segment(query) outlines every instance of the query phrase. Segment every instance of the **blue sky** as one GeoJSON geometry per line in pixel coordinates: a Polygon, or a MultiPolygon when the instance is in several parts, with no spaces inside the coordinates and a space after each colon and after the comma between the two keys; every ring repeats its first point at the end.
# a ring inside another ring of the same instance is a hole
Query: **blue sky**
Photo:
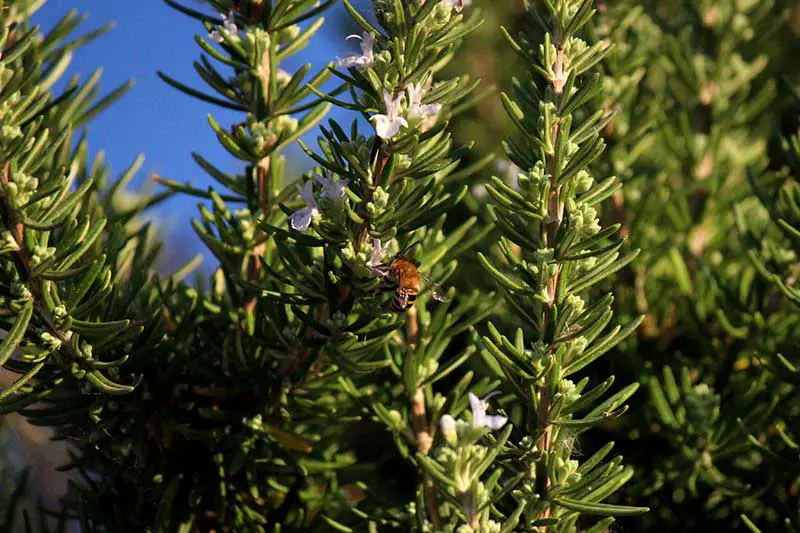
{"type": "MultiPolygon", "coordinates": [[[[33,19],[45,32],[72,8],[88,16],[80,31],[88,31],[113,20],[117,26],[104,36],[78,51],[68,72],[85,79],[99,67],[104,68],[100,87],[107,92],[130,79],[135,80],[135,85],[129,93],[89,124],[89,142],[93,153],[103,149],[113,175],[118,175],[141,153],[145,155],[145,162],[133,186],[138,185],[155,173],[176,181],[189,181],[203,189],[212,182],[193,161],[190,154],[194,150],[224,170],[235,171],[243,167],[221,148],[207,122],[207,114],[211,113],[223,126],[242,121],[243,115],[216,107],[188,96],[170,87],[155,75],[160,70],[193,87],[204,89],[204,84],[193,69],[192,62],[199,58],[201,51],[193,39],[196,33],[206,33],[200,23],[172,9],[159,0],[49,0],[33,19]]],[[[179,196],[162,205],[155,213],[165,226],[168,243],[172,243],[170,263],[178,259],[187,260],[205,249],[190,227],[190,218],[197,215],[196,198],[179,196]]],[[[346,32],[341,2],[326,14],[326,22],[309,47],[281,65],[290,72],[305,63],[312,63],[314,73],[327,62],[355,46],[342,40],[346,32]]],[[[303,169],[309,167],[308,158],[297,149],[289,152],[303,169]]],[[[335,110],[328,116],[350,122],[347,111],[335,110]]],[[[184,4],[197,9],[201,5],[194,0],[183,0],[184,4]]]]}

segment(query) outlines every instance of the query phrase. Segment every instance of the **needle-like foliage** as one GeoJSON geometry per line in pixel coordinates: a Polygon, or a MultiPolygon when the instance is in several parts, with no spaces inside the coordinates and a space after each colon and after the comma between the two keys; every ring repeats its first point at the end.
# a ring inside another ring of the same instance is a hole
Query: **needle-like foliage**
{"type": "Polygon", "coordinates": [[[188,176],[152,176],[164,191],[154,195],[127,190],[143,159],[112,180],[102,154],[91,160],[83,126],[129,88],[128,83],[101,96],[96,75],[59,84],[75,52],[107,28],[76,36],[81,18],[70,12],[45,35],[28,21],[44,0],[0,0],[0,415],[18,413],[69,445],[70,488],[57,507],[18,514],[19,506],[42,495],[36,475],[1,460],[0,531],[401,532],[463,533],[653,531],[799,531],[798,483],[800,209],[797,71],[798,7],[787,1],[546,0],[500,3],[490,0],[164,0],[197,26],[194,80],[158,71],[163,82],[209,106],[208,125],[235,164],[232,171],[200,150],[191,154],[212,185],[198,188],[188,176]],[[167,275],[157,269],[160,240],[145,211],[172,196],[199,202],[192,228],[208,251],[207,279],[188,280],[199,259],[167,275]],[[295,54],[316,41],[323,26],[339,35],[346,53],[299,66],[295,54]],[[353,36],[325,21],[338,8],[353,36]],[[286,161],[293,145],[308,171],[286,161]],[[334,106],[344,119],[322,121],[334,106]]]}

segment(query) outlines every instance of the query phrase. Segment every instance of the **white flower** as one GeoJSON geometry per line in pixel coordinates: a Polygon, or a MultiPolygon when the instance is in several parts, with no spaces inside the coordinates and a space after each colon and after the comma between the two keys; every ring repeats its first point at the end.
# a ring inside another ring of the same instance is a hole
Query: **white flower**
{"type": "Polygon", "coordinates": [[[357,39],[361,41],[360,45],[361,49],[361,55],[350,53],[343,57],[337,59],[336,63],[339,68],[349,68],[351,67],[366,68],[371,66],[374,59],[373,52],[373,48],[376,41],[375,34],[371,32],[364,32],[362,37],[354,34],[346,37],[346,40],[357,39]]]}
{"type": "Polygon", "coordinates": [[[372,251],[370,259],[366,263],[367,267],[373,268],[381,264],[388,251],[391,241],[389,241],[382,247],[380,239],[373,239],[372,251]]]}
{"type": "Polygon", "coordinates": [[[315,199],[313,195],[313,183],[310,179],[304,185],[302,189],[299,185],[295,185],[298,192],[305,202],[307,207],[290,214],[290,224],[293,229],[303,232],[307,230],[313,218],[319,215],[318,207],[315,199]]]}
{"type": "Polygon", "coordinates": [[[482,401],[474,394],[470,392],[468,395],[473,417],[473,426],[480,428],[484,427],[492,429],[499,429],[504,426],[508,419],[507,417],[498,415],[487,415],[486,412],[489,406],[487,399],[492,395],[485,397],[482,401]]]}
{"type": "Polygon", "coordinates": [[[456,12],[461,12],[463,8],[471,4],[471,0],[442,0],[442,4],[446,7],[455,8],[456,12]]]}
{"type": "Polygon", "coordinates": [[[324,176],[316,175],[315,179],[323,188],[322,197],[331,200],[336,200],[343,199],[345,196],[344,188],[349,184],[349,180],[340,180],[336,181],[330,178],[324,176]]]}
{"type": "Polygon", "coordinates": [[[421,104],[423,89],[421,82],[416,84],[410,84],[406,86],[408,101],[409,116],[412,118],[417,118],[423,120],[438,114],[442,107],[442,105],[438,103],[428,104],[421,104]]]}
{"type": "MultiPolygon", "coordinates": [[[[239,30],[235,23],[235,10],[230,10],[227,16],[223,14],[223,23],[222,30],[230,36],[234,36],[238,34],[239,30]]],[[[224,39],[220,32],[220,28],[218,27],[209,34],[209,38],[216,42],[220,43],[224,42],[224,39]]]]}
{"type": "Polygon", "coordinates": [[[390,139],[396,135],[402,126],[409,127],[406,119],[398,116],[400,106],[401,94],[396,99],[392,99],[391,94],[384,89],[383,92],[383,97],[386,109],[386,114],[376,114],[369,118],[374,121],[376,134],[383,139],[390,139]]]}

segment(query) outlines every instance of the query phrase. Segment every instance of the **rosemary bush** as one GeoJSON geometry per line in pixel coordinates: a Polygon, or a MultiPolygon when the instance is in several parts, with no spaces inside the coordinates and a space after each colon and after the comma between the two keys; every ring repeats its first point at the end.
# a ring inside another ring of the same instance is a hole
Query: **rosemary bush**
{"type": "Polygon", "coordinates": [[[176,13],[197,22],[198,80],[161,79],[183,93],[239,115],[231,125],[207,116],[220,144],[239,164],[229,173],[198,151],[191,156],[215,183],[206,189],[154,176],[164,191],[153,195],[127,189],[142,160],[112,179],[102,157],[91,162],[83,126],[129,89],[126,84],[101,97],[97,77],[53,91],[75,51],[105,28],[73,37],[81,20],[71,12],[45,36],[28,21],[43,0],[0,1],[0,332],[0,415],[19,414],[70,445],[71,483],[58,507],[42,505],[37,516],[17,508],[24,492],[37,493],[27,474],[0,479],[0,531],[257,531],[604,532],[617,527],[634,530],[800,531],[798,450],[800,187],[798,8],[787,0],[715,2],[388,0],[338,2],[358,33],[342,37],[352,52],[287,72],[288,59],[314,41],[337,0],[164,0],[176,13]],[[166,275],[154,267],[162,243],[142,215],[174,195],[200,202],[191,226],[215,260],[208,276],[190,280],[196,261],[166,275]],[[290,170],[285,150],[297,143],[312,169],[301,175],[290,170]],[[335,105],[347,121],[323,120],[335,105]]]}

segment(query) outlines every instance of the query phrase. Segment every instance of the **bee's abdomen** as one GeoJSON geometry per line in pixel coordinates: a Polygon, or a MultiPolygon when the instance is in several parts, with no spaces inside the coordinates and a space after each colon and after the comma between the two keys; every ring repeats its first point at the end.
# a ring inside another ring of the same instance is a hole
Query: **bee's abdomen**
{"type": "Polygon", "coordinates": [[[393,312],[401,313],[405,311],[409,306],[407,302],[404,302],[399,298],[396,295],[392,300],[391,304],[391,308],[393,312]]]}
{"type": "Polygon", "coordinates": [[[416,301],[417,293],[415,290],[411,289],[398,288],[393,297],[391,304],[392,310],[399,313],[406,311],[416,301]]]}

